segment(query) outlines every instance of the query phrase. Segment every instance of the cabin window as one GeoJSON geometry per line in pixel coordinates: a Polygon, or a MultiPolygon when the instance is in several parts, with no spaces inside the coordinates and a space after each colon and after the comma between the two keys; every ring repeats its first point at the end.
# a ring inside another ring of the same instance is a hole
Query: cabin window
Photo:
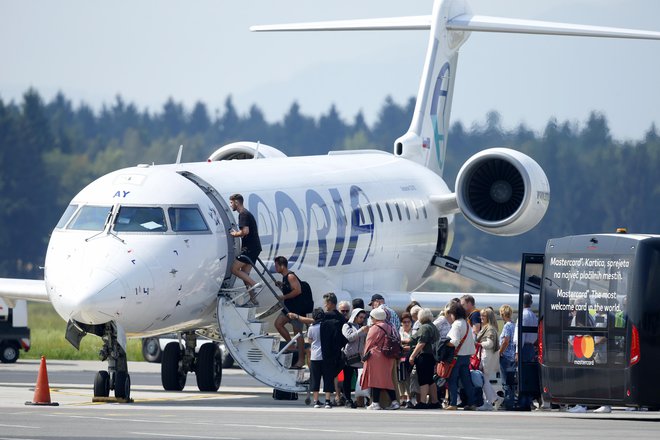
{"type": "Polygon", "coordinates": [[[411,217],[409,207],[407,202],[405,201],[403,201],[404,207],[405,207],[406,215],[408,220],[411,220],[411,217]]]}
{"type": "Polygon", "coordinates": [[[58,229],[64,228],[73,215],[79,206],[75,204],[72,204],[68,206],[55,227],[58,229]]]}
{"type": "Polygon", "coordinates": [[[388,202],[386,202],[386,207],[389,217],[389,218],[391,222],[393,221],[393,217],[391,208],[388,202]]]}
{"type": "Polygon", "coordinates": [[[70,223],[68,229],[77,230],[99,231],[103,230],[112,208],[109,206],[83,206],[78,212],[77,214],[70,223]]]}
{"type": "Polygon", "coordinates": [[[171,226],[173,231],[178,232],[201,232],[208,231],[209,229],[199,209],[194,207],[172,207],[167,209],[171,226]]]}
{"type": "Polygon", "coordinates": [[[402,215],[400,207],[398,202],[394,202],[396,209],[398,215],[399,221],[402,221],[402,215]]]}
{"type": "Polygon", "coordinates": [[[167,226],[165,220],[163,209],[159,207],[145,207],[123,206],[120,208],[115,221],[114,228],[115,232],[163,232],[167,231],[167,226]]]}
{"type": "Polygon", "coordinates": [[[376,206],[378,213],[379,218],[381,223],[384,221],[382,211],[380,206],[377,202],[376,205],[376,206]]]}

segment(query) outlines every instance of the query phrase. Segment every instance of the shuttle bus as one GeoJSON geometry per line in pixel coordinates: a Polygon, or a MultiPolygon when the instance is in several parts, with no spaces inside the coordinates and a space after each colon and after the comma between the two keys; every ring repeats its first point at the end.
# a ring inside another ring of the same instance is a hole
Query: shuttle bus
{"type": "Polygon", "coordinates": [[[519,326],[519,341],[528,333],[534,333],[536,341],[537,366],[521,365],[521,386],[534,388],[555,403],[660,408],[660,395],[657,384],[657,370],[660,363],[660,236],[621,233],[571,236],[548,240],[545,254],[524,254],[521,281],[521,293],[532,293],[538,318],[538,328],[519,326]],[[534,284],[541,287],[537,290],[530,288],[534,284]]]}

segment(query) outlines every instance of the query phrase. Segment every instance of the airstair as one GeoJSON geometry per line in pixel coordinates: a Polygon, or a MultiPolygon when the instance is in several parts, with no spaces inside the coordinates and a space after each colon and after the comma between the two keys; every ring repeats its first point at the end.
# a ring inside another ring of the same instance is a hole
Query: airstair
{"type": "MultiPolygon", "coordinates": [[[[265,332],[263,319],[285,307],[280,303],[257,315],[257,308],[249,302],[250,296],[245,288],[238,289],[221,289],[218,295],[217,316],[219,330],[227,350],[244,371],[264,384],[283,391],[294,392],[308,392],[308,371],[304,369],[291,369],[293,354],[288,350],[301,334],[294,335],[289,343],[280,349],[280,334],[270,335],[265,332]]],[[[262,292],[267,291],[275,296],[279,295],[273,287],[275,280],[262,261],[257,259],[259,267],[253,264],[253,268],[263,283],[262,292]]]]}
{"type": "MultiPolygon", "coordinates": [[[[518,294],[520,283],[520,273],[506,268],[482,257],[475,257],[463,256],[459,259],[444,255],[436,254],[433,259],[431,264],[436,266],[486,285],[503,293],[518,294]]],[[[538,293],[539,289],[538,283],[526,281],[526,291],[538,293]]]]}

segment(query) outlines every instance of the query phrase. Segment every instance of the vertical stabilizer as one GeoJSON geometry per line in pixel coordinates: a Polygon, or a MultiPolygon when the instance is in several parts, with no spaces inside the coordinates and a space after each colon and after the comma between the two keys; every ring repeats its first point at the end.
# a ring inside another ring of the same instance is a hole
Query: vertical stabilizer
{"type": "Polygon", "coordinates": [[[466,31],[448,31],[447,22],[457,16],[470,14],[469,8],[464,0],[436,0],[432,14],[430,38],[412,122],[407,133],[395,141],[394,146],[395,154],[421,164],[442,176],[444,165],[447,140],[459,48],[467,39],[470,33],[466,31]]]}

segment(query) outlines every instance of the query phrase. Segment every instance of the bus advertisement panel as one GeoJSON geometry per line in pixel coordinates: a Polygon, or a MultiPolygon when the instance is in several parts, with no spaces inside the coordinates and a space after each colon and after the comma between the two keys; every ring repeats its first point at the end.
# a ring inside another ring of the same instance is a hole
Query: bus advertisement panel
{"type": "MultiPolygon", "coordinates": [[[[653,336],[655,346],[644,353],[647,362],[658,354],[658,328],[651,329],[644,325],[650,318],[645,312],[658,306],[647,303],[642,306],[642,299],[648,289],[648,272],[658,273],[660,260],[647,258],[650,253],[657,252],[657,238],[648,242],[649,236],[614,234],[573,236],[549,240],[546,248],[541,296],[542,352],[539,357],[543,389],[555,402],[568,403],[653,406],[659,397],[654,397],[651,402],[642,395],[644,368],[640,366],[640,341],[653,336]],[[648,332],[640,339],[640,330],[643,326],[648,332]]],[[[660,303],[660,290],[655,293],[655,304],[660,303]]],[[[648,377],[645,383],[655,382],[653,378],[648,377]]]]}

